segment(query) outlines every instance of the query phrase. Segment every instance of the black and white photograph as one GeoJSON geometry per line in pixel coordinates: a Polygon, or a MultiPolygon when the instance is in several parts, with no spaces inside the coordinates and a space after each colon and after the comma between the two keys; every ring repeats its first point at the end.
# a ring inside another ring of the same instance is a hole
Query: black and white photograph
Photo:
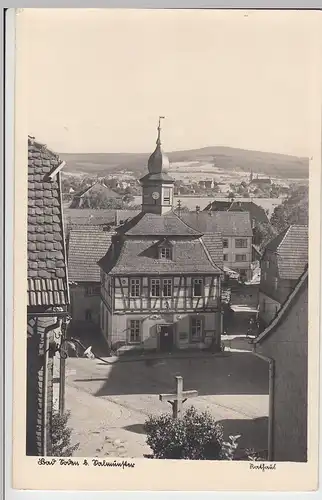
{"type": "MultiPolygon", "coordinates": [[[[312,489],[317,472],[316,449],[310,447],[310,415],[315,429],[315,405],[310,413],[310,366],[317,370],[316,360],[310,365],[309,347],[318,355],[319,287],[307,278],[311,269],[319,277],[319,239],[311,254],[311,182],[320,181],[316,150],[315,80],[321,65],[314,48],[318,33],[313,12],[190,10],[70,9],[21,9],[20,18],[26,109],[24,120],[24,163],[19,167],[25,188],[26,210],[15,201],[25,215],[26,260],[19,280],[25,307],[25,330],[19,331],[25,358],[19,394],[25,393],[25,407],[18,413],[25,416],[25,442],[20,444],[25,455],[43,465],[56,462],[90,477],[91,469],[82,465],[129,468],[143,464],[157,469],[157,464],[206,461],[214,467],[244,462],[251,490],[252,477],[267,490],[282,464],[312,465],[312,489]]],[[[317,203],[314,216],[317,238],[320,210],[317,203]]]]}

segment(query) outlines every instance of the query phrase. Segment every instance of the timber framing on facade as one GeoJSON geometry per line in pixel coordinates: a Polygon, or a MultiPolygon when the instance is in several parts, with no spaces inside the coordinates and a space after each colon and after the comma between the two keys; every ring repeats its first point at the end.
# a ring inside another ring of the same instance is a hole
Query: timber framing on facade
{"type": "Polygon", "coordinates": [[[106,340],[113,349],[125,349],[136,348],[169,351],[176,349],[213,347],[219,350],[222,327],[221,294],[221,280],[223,276],[223,255],[222,236],[220,232],[205,233],[196,227],[193,227],[173,211],[173,199],[174,181],[166,172],[169,161],[161,149],[160,126],[159,124],[156,149],[148,161],[148,174],[141,179],[142,187],[142,211],[123,225],[117,228],[105,256],[98,262],[101,269],[101,329],[106,340]]]}

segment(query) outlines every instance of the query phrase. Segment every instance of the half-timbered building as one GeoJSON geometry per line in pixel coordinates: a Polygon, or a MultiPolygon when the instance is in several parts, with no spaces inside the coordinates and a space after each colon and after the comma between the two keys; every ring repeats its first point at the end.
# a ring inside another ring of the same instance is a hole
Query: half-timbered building
{"type": "Polygon", "coordinates": [[[221,303],[220,303],[223,260],[222,238],[220,233],[204,234],[186,223],[173,211],[173,199],[174,181],[166,171],[169,161],[161,148],[159,124],[157,146],[148,163],[148,173],[141,179],[142,189],[142,211],[132,219],[117,229],[107,253],[99,262],[101,269],[101,330],[111,346],[122,350],[138,348],[166,351],[193,347],[204,348],[208,346],[219,349],[222,326],[221,303]]]}

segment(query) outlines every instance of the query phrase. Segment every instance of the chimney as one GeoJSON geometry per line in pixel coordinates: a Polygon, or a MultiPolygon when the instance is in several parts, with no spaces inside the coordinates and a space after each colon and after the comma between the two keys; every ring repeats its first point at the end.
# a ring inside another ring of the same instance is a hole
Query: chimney
{"type": "Polygon", "coordinates": [[[181,214],[181,201],[180,198],[177,202],[177,209],[178,215],[180,218],[181,214]]]}

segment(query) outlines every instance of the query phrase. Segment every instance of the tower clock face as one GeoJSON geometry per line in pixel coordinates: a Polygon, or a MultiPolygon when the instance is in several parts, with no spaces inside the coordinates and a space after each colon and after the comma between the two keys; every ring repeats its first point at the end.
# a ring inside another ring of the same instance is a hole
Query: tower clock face
{"type": "Polygon", "coordinates": [[[159,199],[160,195],[158,192],[153,192],[152,194],[152,198],[155,200],[159,199]]]}

